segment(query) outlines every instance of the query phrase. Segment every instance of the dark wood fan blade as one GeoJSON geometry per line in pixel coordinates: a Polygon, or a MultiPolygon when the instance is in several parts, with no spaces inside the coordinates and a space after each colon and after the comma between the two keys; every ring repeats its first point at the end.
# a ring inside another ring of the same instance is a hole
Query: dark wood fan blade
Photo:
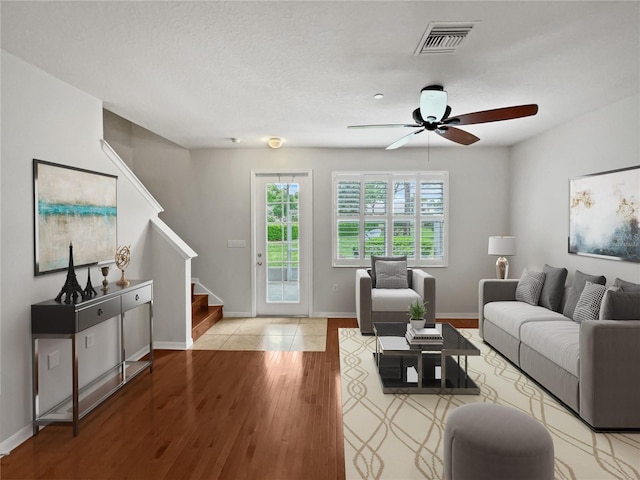
{"type": "Polygon", "coordinates": [[[444,127],[434,130],[437,134],[451,141],[464,145],[470,145],[480,140],[479,138],[472,134],[468,132],[453,127],[447,126],[449,127],[444,127]]]}
{"type": "Polygon", "coordinates": [[[529,104],[482,111],[460,115],[457,115],[445,120],[445,124],[462,125],[485,123],[507,120],[519,118],[535,115],[539,107],[535,104],[529,104]]]}
{"type": "Polygon", "coordinates": [[[359,128],[401,128],[405,127],[412,128],[418,128],[422,125],[414,124],[375,124],[373,125],[351,125],[347,127],[352,129],[359,128]]]}
{"type": "Polygon", "coordinates": [[[420,133],[424,131],[425,130],[424,128],[410,133],[404,136],[397,140],[393,143],[386,147],[386,150],[389,150],[396,149],[404,145],[415,135],[420,133]]]}

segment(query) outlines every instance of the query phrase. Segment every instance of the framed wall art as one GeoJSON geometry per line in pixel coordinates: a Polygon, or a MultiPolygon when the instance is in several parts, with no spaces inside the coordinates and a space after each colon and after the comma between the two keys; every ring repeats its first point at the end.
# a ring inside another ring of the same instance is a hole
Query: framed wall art
{"type": "Polygon", "coordinates": [[[34,159],[33,164],[34,196],[34,264],[35,276],[67,269],[69,258],[69,243],[73,244],[75,267],[90,265],[104,260],[113,259],[117,246],[117,176],[77,168],[34,159]]]}
{"type": "Polygon", "coordinates": [[[569,253],[633,262],[640,262],[640,165],[628,168],[604,172],[570,179],[569,232],[569,253]]]}

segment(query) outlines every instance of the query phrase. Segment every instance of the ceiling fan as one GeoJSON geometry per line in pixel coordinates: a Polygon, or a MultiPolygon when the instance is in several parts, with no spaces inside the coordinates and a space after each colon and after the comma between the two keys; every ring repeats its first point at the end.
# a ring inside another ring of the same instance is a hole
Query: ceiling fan
{"type": "Polygon", "coordinates": [[[424,87],[421,91],[419,108],[413,111],[414,124],[351,125],[347,128],[420,128],[404,136],[385,148],[388,150],[395,149],[404,145],[416,135],[426,131],[433,131],[446,139],[464,145],[470,145],[480,140],[477,136],[455,127],[457,126],[492,122],[513,119],[535,115],[538,110],[537,104],[531,104],[501,108],[470,113],[450,117],[451,107],[447,105],[447,93],[441,85],[432,85],[424,87]]]}

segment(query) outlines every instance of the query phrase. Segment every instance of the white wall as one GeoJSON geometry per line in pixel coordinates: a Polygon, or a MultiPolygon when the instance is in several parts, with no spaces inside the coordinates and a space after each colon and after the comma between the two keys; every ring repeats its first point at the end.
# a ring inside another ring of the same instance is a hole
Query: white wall
{"type": "Polygon", "coordinates": [[[640,264],[567,254],[569,202],[569,178],[632,166],[640,164],[640,97],[635,96],[578,118],[512,148],[510,153],[511,173],[511,210],[510,219],[513,234],[517,236],[517,255],[510,260],[514,277],[519,276],[524,268],[539,269],[546,263],[568,268],[570,277],[577,268],[585,273],[606,275],[609,284],[617,277],[640,283],[640,264]]]}
{"type": "Polygon", "coordinates": [[[250,278],[253,265],[250,246],[250,185],[252,169],[313,169],[314,183],[313,263],[314,314],[331,316],[355,315],[354,269],[331,267],[331,172],[336,171],[447,170],[450,174],[450,251],[448,268],[431,268],[426,270],[437,278],[437,310],[439,317],[475,316],[477,307],[477,283],[480,278],[494,275],[494,260],[486,255],[488,235],[505,233],[508,217],[507,189],[495,187],[504,185],[508,175],[506,148],[450,148],[432,149],[428,163],[425,149],[403,149],[391,152],[375,149],[233,149],[192,151],[190,160],[180,157],[178,161],[169,161],[169,154],[149,156],[141,161],[137,147],[148,134],[134,127],[134,170],[154,196],[160,199],[165,209],[163,219],[198,252],[199,256],[193,262],[193,274],[208,288],[224,300],[225,315],[248,315],[251,310],[250,278]],[[227,248],[227,239],[245,239],[248,248],[227,248]],[[333,292],[331,286],[336,283],[340,285],[339,292],[333,292]]]}
{"type": "MultiPolygon", "coordinates": [[[[0,443],[4,449],[15,445],[31,434],[31,372],[30,305],[56,296],[65,281],[66,272],[33,277],[33,197],[32,158],[118,175],[117,169],[101,150],[99,140],[102,136],[102,105],[100,101],[3,51],[1,55],[2,95],[1,196],[2,220],[1,243],[1,304],[0,331],[2,364],[1,379],[2,403],[0,407],[0,443]]],[[[150,278],[150,247],[147,234],[149,219],[155,213],[131,185],[120,176],[118,184],[119,207],[118,212],[118,243],[132,246],[132,262],[126,273],[129,278],[150,278]]],[[[45,359],[48,352],[59,349],[61,364],[54,369],[41,371],[42,384],[49,387],[41,393],[49,398],[49,403],[70,393],[70,347],[68,341],[52,340],[43,343],[40,357],[45,359]]],[[[85,379],[104,369],[109,358],[99,358],[102,349],[85,350],[81,348],[79,353],[84,369],[80,376],[85,379]]],[[[127,316],[129,348],[135,352],[142,347],[144,322],[138,329],[134,312],[127,316]]],[[[108,345],[114,339],[107,323],[94,329],[96,344],[108,345]]],[[[99,284],[101,277],[96,267],[91,274],[94,285],[99,284]]],[[[86,271],[78,271],[78,280],[83,286],[86,281],[86,271]]],[[[112,271],[110,281],[117,280],[117,272],[112,271]]]]}

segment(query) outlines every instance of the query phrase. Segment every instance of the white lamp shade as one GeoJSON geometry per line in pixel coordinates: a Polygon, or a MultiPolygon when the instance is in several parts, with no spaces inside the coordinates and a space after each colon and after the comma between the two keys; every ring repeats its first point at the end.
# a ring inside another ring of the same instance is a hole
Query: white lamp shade
{"type": "Polygon", "coordinates": [[[516,237],[512,236],[489,236],[488,251],[488,255],[507,256],[511,256],[515,255],[516,251],[516,237]]]}

